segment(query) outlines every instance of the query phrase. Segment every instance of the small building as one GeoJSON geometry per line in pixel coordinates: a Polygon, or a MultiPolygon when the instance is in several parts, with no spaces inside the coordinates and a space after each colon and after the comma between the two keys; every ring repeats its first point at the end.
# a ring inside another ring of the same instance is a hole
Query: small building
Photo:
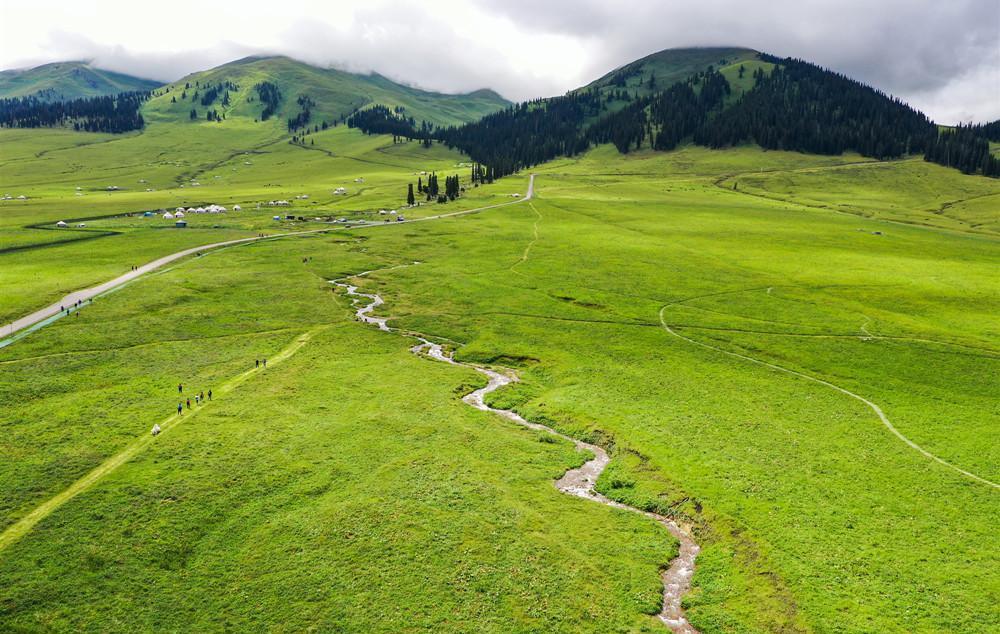
{"type": "Polygon", "coordinates": [[[187,227],[187,223],[186,221],[182,219],[183,220],[177,220],[175,223],[175,227],[178,228],[185,228],[187,227]]]}
{"type": "Polygon", "coordinates": [[[56,224],[57,227],[63,228],[68,226],[68,224],[64,221],[58,221],[56,224]]]}
{"type": "Polygon", "coordinates": [[[170,212],[165,212],[162,217],[163,219],[172,220],[176,217],[170,212]]]}
{"type": "Polygon", "coordinates": [[[233,211],[241,211],[242,209],[242,208],[239,204],[233,206],[233,211]]]}
{"type": "Polygon", "coordinates": [[[174,213],[174,217],[179,219],[185,217],[185,215],[183,211],[177,211],[174,213]]]}

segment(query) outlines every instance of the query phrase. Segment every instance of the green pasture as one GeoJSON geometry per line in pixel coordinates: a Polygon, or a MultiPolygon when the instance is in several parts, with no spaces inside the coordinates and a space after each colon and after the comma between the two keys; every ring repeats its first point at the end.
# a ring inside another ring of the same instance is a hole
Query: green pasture
{"type": "MultiPolygon", "coordinates": [[[[686,611],[701,632],[994,632],[1000,615],[1000,556],[995,537],[1000,492],[918,452],[890,432],[866,404],[821,383],[728,354],[735,353],[836,385],[877,403],[901,434],[937,458],[997,483],[999,339],[996,181],[966,176],[915,159],[878,163],[857,156],[821,157],[744,148],[621,155],[607,147],[537,167],[536,200],[460,217],[352,229],[326,219],[377,220],[379,208],[396,208],[421,171],[467,174],[460,154],[334,127],[301,147],[254,132],[228,137],[205,123],[82,145],[85,135],[50,134],[51,147],[17,131],[0,131],[17,160],[0,159],[1,190],[30,199],[0,202],[0,240],[23,249],[0,254],[0,316],[12,317],[168,252],[232,237],[320,227],[331,232],[230,248],[168,266],[0,351],[0,532],[149,434],[188,394],[226,384],[308,332],[310,340],[283,362],[248,376],[211,403],[188,410],[148,447],[49,514],[0,553],[0,629],[15,631],[659,631],[659,576],[677,548],[665,530],[642,517],[562,495],[551,481],[584,459],[568,445],[472,409],[459,398],[484,380],[472,371],[415,357],[411,340],[354,322],[349,298],[328,282],[354,272],[405,265],[361,279],[362,288],[382,294],[391,325],[447,342],[461,360],[516,369],[522,381],[493,395],[494,404],[608,448],[614,460],[597,485],[608,496],[686,521],[703,547],[686,611]],[[188,230],[126,212],[209,203],[242,204],[244,212],[189,217],[188,230]],[[70,214],[109,236],[57,246],[45,242],[84,231],[25,229],[70,214]],[[272,198],[292,200],[289,208],[255,207],[272,198]],[[280,212],[314,220],[271,220],[280,212]]],[[[469,192],[458,202],[407,210],[413,219],[503,202],[528,185],[526,173],[469,192]]]]}

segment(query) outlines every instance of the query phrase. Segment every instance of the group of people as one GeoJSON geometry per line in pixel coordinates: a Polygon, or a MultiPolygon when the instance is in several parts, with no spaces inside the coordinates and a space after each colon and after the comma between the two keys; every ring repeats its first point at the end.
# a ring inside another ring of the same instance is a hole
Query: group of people
{"type": "MultiPolygon", "coordinates": [[[[210,388],[207,392],[203,391],[198,392],[193,395],[195,407],[199,405],[212,400],[213,393],[210,388]]],[[[187,410],[192,409],[192,397],[182,397],[184,400],[179,401],[177,407],[177,415],[182,415],[186,405],[187,410]]],[[[267,368],[267,358],[255,359],[255,368],[267,368]]],[[[158,424],[152,428],[152,435],[156,436],[162,431],[158,424]]],[[[178,393],[184,395],[184,389],[183,384],[178,384],[178,393]]]]}
{"type": "MultiPolygon", "coordinates": [[[[199,405],[212,400],[213,393],[210,388],[207,393],[207,394],[203,391],[194,394],[195,405],[199,405]]],[[[187,397],[185,401],[180,401],[177,406],[177,411],[178,415],[182,415],[185,404],[189,411],[192,407],[191,397],[187,397]]],[[[183,385],[178,383],[178,393],[183,394],[183,385]]]]}
{"type": "MultiPolygon", "coordinates": [[[[68,315],[72,311],[75,309],[79,309],[84,304],[83,300],[78,300],[68,307],[60,304],[60,313],[68,315]]],[[[86,301],[91,304],[94,299],[90,299],[86,301]]],[[[78,316],[78,312],[74,314],[78,316]]]]}

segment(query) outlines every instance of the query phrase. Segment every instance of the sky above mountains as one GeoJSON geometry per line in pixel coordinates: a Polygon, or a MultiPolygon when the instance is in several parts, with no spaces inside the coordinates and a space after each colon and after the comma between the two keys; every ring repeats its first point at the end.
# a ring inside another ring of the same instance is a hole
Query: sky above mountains
{"type": "Polygon", "coordinates": [[[726,0],[636,0],[613,2],[595,0],[285,0],[281,2],[177,0],[139,4],[117,0],[16,0],[0,0],[0,68],[17,68],[53,61],[88,59],[103,68],[167,81],[251,54],[285,54],[310,63],[361,72],[376,71],[398,81],[448,93],[489,87],[514,100],[561,94],[634,59],[665,48],[722,45],[745,46],[783,56],[800,57],[855,77],[904,99],[942,123],[1000,119],[1000,3],[996,0],[771,0],[761,3],[726,0]]]}

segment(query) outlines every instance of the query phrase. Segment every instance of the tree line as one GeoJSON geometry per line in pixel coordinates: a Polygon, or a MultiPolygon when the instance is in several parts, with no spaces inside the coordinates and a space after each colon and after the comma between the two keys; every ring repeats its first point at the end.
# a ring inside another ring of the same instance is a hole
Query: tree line
{"type": "Polygon", "coordinates": [[[11,128],[30,128],[71,126],[78,131],[113,133],[123,133],[143,128],[144,120],[140,112],[141,105],[152,95],[149,91],[132,91],[113,95],[81,98],[64,101],[48,102],[32,96],[0,99],[0,126],[11,128]]]}

